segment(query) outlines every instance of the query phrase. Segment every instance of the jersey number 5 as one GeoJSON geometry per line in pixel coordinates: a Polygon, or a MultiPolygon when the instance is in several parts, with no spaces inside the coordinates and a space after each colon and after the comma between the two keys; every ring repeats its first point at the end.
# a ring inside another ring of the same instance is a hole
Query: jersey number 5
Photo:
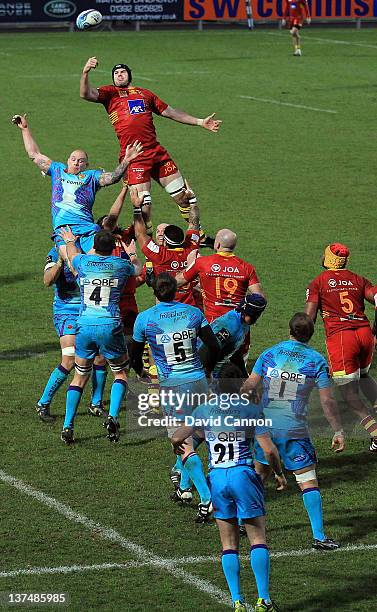
{"type": "Polygon", "coordinates": [[[349,293],[348,291],[344,291],[339,293],[339,295],[340,301],[342,305],[341,307],[343,311],[347,314],[349,314],[353,312],[353,307],[354,307],[353,303],[350,298],[348,298],[349,293]]]}

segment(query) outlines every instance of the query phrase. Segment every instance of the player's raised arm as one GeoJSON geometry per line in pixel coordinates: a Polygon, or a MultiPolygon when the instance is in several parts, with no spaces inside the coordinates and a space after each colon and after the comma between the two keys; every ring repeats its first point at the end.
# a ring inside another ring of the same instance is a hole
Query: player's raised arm
{"type": "Polygon", "coordinates": [[[43,281],[45,287],[49,287],[53,285],[59,277],[62,271],[63,263],[64,263],[62,258],[59,253],[57,262],[51,261],[51,257],[47,263],[44,270],[43,281]]]}
{"type": "Polygon", "coordinates": [[[39,148],[32,135],[29,128],[27,119],[25,114],[23,115],[14,115],[12,119],[12,123],[18,126],[22,133],[23,140],[25,149],[29,157],[43,172],[47,172],[49,170],[51,163],[51,159],[44,155],[40,153],[39,148]]]}
{"type": "Polygon", "coordinates": [[[130,186],[130,196],[131,202],[133,206],[134,218],[134,226],[135,236],[140,247],[142,249],[144,245],[151,241],[151,237],[148,235],[142,213],[142,209],[143,197],[139,196],[136,186],[130,186]]]}
{"type": "Polygon", "coordinates": [[[103,229],[110,231],[113,231],[117,224],[119,216],[120,216],[128,190],[128,185],[124,183],[123,184],[122,188],[116,199],[110,209],[108,215],[103,218],[102,225],[103,229]]]}
{"type": "Polygon", "coordinates": [[[223,121],[214,119],[215,113],[203,119],[194,117],[183,111],[168,106],[168,107],[160,114],[165,117],[184,124],[202,127],[210,131],[214,132],[218,132],[218,131],[222,122],[223,121]]]}
{"type": "Polygon", "coordinates": [[[128,166],[130,162],[138,156],[143,150],[141,143],[136,140],[132,145],[128,145],[126,149],[126,153],[122,161],[116,168],[113,172],[104,172],[99,179],[99,183],[102,187],[110,185],[119,182],[128,166]]]}
{"type": "Polygon", "coordinates": [[[65,243],[67,252],[67,257],[69,265],[74,275],[76,272],[72,265],[72,261],[76,255],[82,254],[80,250],[76,245],[77,238],[72,232],[69,226],[61,227],[59,230],[60,237],[62,238],[65,243]]]}
{"type": "Polygon", "coordinates": [[[91,87],[89,81],[89,74],[90,70],[94,69],[98,66],[98,61],[96,57],[90,57],[87,61],[83,69],[82,74],[80,81],[80,97],[88,101],[97,102],[99,95],[98,89],[91,87]]]}

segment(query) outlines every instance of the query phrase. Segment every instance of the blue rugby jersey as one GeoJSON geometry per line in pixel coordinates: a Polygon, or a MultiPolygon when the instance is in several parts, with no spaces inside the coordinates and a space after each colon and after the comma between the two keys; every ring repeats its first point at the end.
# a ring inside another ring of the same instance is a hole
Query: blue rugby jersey
{"type": "Polygon", "coordinates": [[[292,340],[287,340],[269,348],[261,354],[254,365],[253,372],[263,377],[263,393],[261,403],[265,417],[271,419],[273,429],[283,430],[293,435],[295,431],[302,433],[307,432],[307,418],[309,406],[309,397],[314,387],[319,389],[331,386],[331,382],[328,365],[323,356],[305,343],[292,340]]]}
{"type": "Polygon", "coordinates": [[[214,397],[206,404],[202,404],[195,409],[192,415],[193,425],[204,430],[209,456],[209,468],[228,468],[240,465],[248,465],[253,466],[252,444],[254,439],[255,427],[259,425],[262,434],[261,426],[257,421],[263,418],[262,407],[248,401],[246,397],[241,396],[237,399],[231,400],[223,394],[214,397]]]}
{"type": "Polygon", "coordinates": [[[94,325],[100,325],[106,323],[119,322],[120,318],[119,300],[125,284],[130,276],[134,275],[134,266],[127,260],[114,256],[105,256],[80,254],[73,257],[72,264],[77,273],[81,296],[81,304],[79,324],[94,325]]]}
{"type": "Polygon", "coordinates": [[[162,302],[139,314],[134,325],[133,339],[138,342],[147,342],[150,346],[156,365],[160,384],[168,384],[174,386],[201,379],[205,374],[198,355],[197,346],[198,335],[201,328],[209,325],[202,312],[197,308],[187,304],[178,302],[172,302],[166,303],[162,302]]]}
{"type": "Polygon", "coordinates": [[[51,209],[53,230],[61,226],[94,223],[92,211],[96,193],[100,188],[99,179],[103,172],[102,170],[86,170],[78,174],[68,174],[67,169],[67,165],[60,162],[53,161],[47,173],[51,177],[52,191],[51,209]]]}
{"type": "MultiPolygon", "coordinates": [[[[80,308],[80,290],[75,277],[67,264],[65,262],[62,267],[61,272],[54,284],[54,290],[53,311],[54,315],[58,315],[69,314],[78,315],[80,308]]],[[[58,253],[56,249],[52,247],[47,256],[44,270],[49,269],[52,265],[57,263],[58,259],[58,253]]]]}

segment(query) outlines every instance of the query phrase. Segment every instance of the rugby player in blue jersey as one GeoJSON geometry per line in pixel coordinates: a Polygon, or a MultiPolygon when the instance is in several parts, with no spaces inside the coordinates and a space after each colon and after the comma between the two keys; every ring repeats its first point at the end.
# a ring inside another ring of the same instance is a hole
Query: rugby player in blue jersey
{"type": "Polygon", "coordinates": [[[52,193],[51,208],[54,240],[59,249],[59,253],[65,261],[67,257],[66,248],[60,234],[60,227],[70,226],[74,234],[78,239],[81,250],[86,253],[93,248],[94,235],[100,228],[95,224],[92,211],[97,191],[101,188],[118,182],[122,177],[130,162],[142,152],[142,146],[138,141],[127,147],[125,156],[113,172],[105,172],[101,170],[88,170],[88,154],[80,149],[74,150],[70,155],[66,164],[53,161],[41,152],[30,131],[27,120],[25,115],[15,115],[11,121],[21,129],[25,149],[30,159],[38,166],[42,173],[51,177],[52,193]]]}
{"type": "Polygon", "coordinates": [[[257,612],[273,612],[276,608],[270,599],[269,584],[270,558],[266,542],[265,525],[264,491],[262,481],[255,471],[251,447],[255,434],[263,451],[267,462],[275,473],[279,490],[285,488],[286,482],[282,470],[278,452],[262,423],[263,415],[261,406],[251,403],[247,394],[239,395],[242,382],[242,371],[234,364],[228,363],[221,369],[217,395],[207,403],[199,406],[193,412],[191,422],[183,426],[176,431],[171,440],[176,453],[186,453],[186,440],[199,428],[204,434],[209,454],[209,473],[208,478],[216,521],[219,529],[222,546],[222,566],[232,598],[234,609],[240,612],[247,612],[240,584],[239,539],[238,519],[243,520],[251,546],[250,561],[257,585],[258,599],[253,609],[257,612]]]}
{"type": "MultiPolygon", "coordinates": [[[[250,326],[255,324],[267,306],[267,302],[264,296],[254,293],[246,296],[236,308],[217,318],[212,321],[211,326],[220,346],[220,352],[216,366],[213,372],[214,377],[218,378],[221,369],[227,362],[231,361],[239,367],[244,377],[248,375],[243,358],[239,350],[243,345],[250,331],[250,326]]],[[[199,351],[199,355],[202,362],[205,365],[209,355],[206,347],[200,346],[199,351]]]]}
{"type": "MultiPolygon", "coordinates": [[[[303,503],[308,514],[314,539],[312,547],[322,550],[332,550],[338,548],[338,544],[325,535],[323,524],[322,499],[316,474],[317,457],[310,437],[308,425],[309,396],[314,388],[318,389],[322,409],[334,433],[332,445],[336,452],[341,452],[344,448],[344,434],[342,430],[337,404],[333,396],[331,380],[327,363],[320,353],[311,348],[308,344],[314,332],[314,323],[306,313],[296,313],[289,322],[290,335],[289,339],[267,349],[258,357],[251,374],[243,386],[242,392],[256,392],[260,383],[264,384],[261,403],[265,417],[272,420],[271,437],[278,449],[286,470],[293,472],[302,494],[303,503]]],[[[263,479],[267,478],[271,471],[257,442],[255,446],[256,469],[263,479]]]]}
{"type": "MultiPolygon", "coordinates": [[[[170,418],[171,426],[167,428],[170,438],[187,414],[189,416],[202,398],[208,395],[208,385],[205,372],[198,356],[197,345],[198,337],[207,346],[213,358],[213,366],[217,358],[218,344],[212,330],[202,312],[197,308],[188,304],[174,301],[177,285],[176,280],[165,271],[155,277],[153,286],[155,295],[159,303],[138,315],[134,327],[132,350],[132,366],[138,375],[144,371],[142,357],[145,343],[149,344],[157,369],[160,388],[161,405],[165,416],[170,418]]],[[[200,497],[196,522],[206,522],[212,510],[210,494],[200,459],[193,448],[192,437],[187,443],[185,452],[181,458],[179,468],[188,480],[193,482],[200,497]]],[[[182,501],[187,500],[187,496],[182,497],[182,501]]]]}
{"type": "Polygon", "coordinates": [[[118,417],[121,404],[127,388],[127,376],[128,358],[126,344],[120,317],[119,301],[124,286],[130,276],[134,275],[135,270],[130,261],[112,255],[115,244],[115,239],[112,233],[104,230],[99,231],[94,238],[94,254],[81,254],[76,245],[76,239],[69,227],[60,229],[60,234],[66,245],[68,258],[71,266],[77,273],[77,280],[80,286],[81,304],[76,339],[75,374],[67,393],[65,418],[61,438],[67,444],[74,442],[73,425],[78,406],[85,386],[90,376],[95,356],[100,353],[107,359],[114,376],[114,382],[111,389],[109,415],[105,424],[109,439],[115,442],[119,440],[119,426],[118,417]]]}

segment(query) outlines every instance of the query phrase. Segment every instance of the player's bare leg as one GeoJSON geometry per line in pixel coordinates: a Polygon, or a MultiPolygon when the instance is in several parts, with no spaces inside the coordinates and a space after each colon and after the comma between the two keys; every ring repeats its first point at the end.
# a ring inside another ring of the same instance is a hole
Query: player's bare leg
{"type": "Polygon", "coordinates": [[[298,486],[302,492],[302,500],[310,521],[314,540],[313,544],[313,548],[321,550],[333,550],[340,547],[334,540],[327,538],[324,532],[323,522],[322,499],[318,485],[318,481],[316,475],[316,464],[313,464],[299,470],[294,471],[295,478],[298,486]]]}
{"type": "Polygon", "coordinates": [[[360,420],[360,424],[367,432],[371,437],[369,449],[372,453],[377,453],[377,420],[368,412],[370,412],[365,404],[360,397],[359,392],[360,384],[358,380],[354,380],[340,386],[341,393],[346,403],[350,407],[360,420]]]}
{"type": "Polygon", "coordinates": [[[294,55],[297,56],[301,56],[301,38],[299,30],[296,26],[293,26],[290,31],[292,37],[294,49],[294,55]]]}
{"type": "Polygon", "coordinates": [[[151,190],[151,183],[152,182],[148,181],[140,184],[133,185],[137,190],[139,197],[142,197],[143,199],[142,209],[143,217],[146,227],[146,232],[151,238],[153,234],[153,224],[151,218],[151,210],[152,202],[150,190],[151,190]]]}
{"type": "Polygon", "coordinates": [[[201,246],[209,246],[213,249],[213,241],[205,233],[200,224],[199,208],[197,204],[197,199],[195,194],[183,178],[179,170],[177,172],[165,177],[160,177],[159,181],[161,185],[174,200],[177,204],[182,217],[188,224],[190,223],[196,225],[201,237],[201,246]]]}

